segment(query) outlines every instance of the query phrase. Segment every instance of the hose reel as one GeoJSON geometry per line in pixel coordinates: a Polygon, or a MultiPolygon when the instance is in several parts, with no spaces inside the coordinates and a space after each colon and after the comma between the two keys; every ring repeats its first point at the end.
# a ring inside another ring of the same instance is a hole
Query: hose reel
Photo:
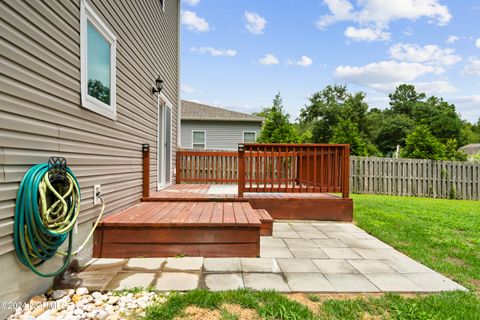
{"type": "Polygon", "coordinates": [[[77,179],[72,171],[67,165],[65,158],[51,157],[47,163],[38,164],[29,169],[21,181],[17,195],[14,222],[14,244],[16,253],[20,262],[38,275],[44,277],[51,277],[59,275],[69,266],[72,255],[76,255],[80,252],[91,237],[103,214],[105,206],[103,199],[98,195],[102,203],[102,208],[95,224],[86,239],[76,251],[72,252],[73,234],[74,227],[77,222],[80,210],[80,186],[77,179]],[[56,255],[65,256],[62,266],[54,272],[42,272],[38,268],[56,255]],[[67,252],[63,252],[58,249],[64,244],[68,237],[67,252]]]}

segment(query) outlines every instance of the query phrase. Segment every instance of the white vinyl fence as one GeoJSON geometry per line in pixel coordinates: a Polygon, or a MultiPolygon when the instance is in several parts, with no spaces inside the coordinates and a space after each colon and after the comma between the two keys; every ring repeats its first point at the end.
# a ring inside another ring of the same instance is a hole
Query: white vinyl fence
{"type": "Polygon", "coordinates": [[[439,198],[462,199],[480,200],[480,163],[449,161],[440,161],[417,159],[404,159],[369,157],[351,157],[350,186],[351,193],[366,194],[376,194],[410,196],[439,198]]]}

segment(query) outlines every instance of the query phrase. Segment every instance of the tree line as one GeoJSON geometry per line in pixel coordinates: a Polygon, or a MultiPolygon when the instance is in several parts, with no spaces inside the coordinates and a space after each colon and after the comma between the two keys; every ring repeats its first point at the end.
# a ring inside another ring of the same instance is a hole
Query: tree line
{"type": "Polygon", "coordinates": [[[347,143],[351,145],[352,154],[359,156],[374,156],[415,158],[439,160],[453,160],[466,161],[466,154],[458,151],[458,147],[472,143],[480,143],[480,117],[475,124],[461,119],[454,105],[441,98],[433,96],[428,97],[425,93],[417,92],[414,85],[401,84],[389,96],[389,107],[383,110],[376,108],[370,108],[365,99],[367,95],[363,92],[349,92],[345,85],[330,85],[310,96],[309,103],[302,108],[298,117],[294,123],[290,122],[290,116],[285,112],[280,93],[276,95],[271,106],[266,107],[256,114],[265,118],[261,133],[256,142],[273,143],[347,143]]]}

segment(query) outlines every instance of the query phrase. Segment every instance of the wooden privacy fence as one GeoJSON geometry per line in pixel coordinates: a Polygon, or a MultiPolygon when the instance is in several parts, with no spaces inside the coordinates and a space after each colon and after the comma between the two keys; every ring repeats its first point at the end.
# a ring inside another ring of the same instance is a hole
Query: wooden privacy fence
{"type": "Polygon", "coordinates": [[[177,151],[176,164],[176,183],[198,183],[221,184],[233,184],[237,183],[238,159],[238,153],[234,151],[204,150],[185,150],[179,149],[177,151]]]}
{"type": "Polygon", "coordinates": [[[440,161],[416,159],[406,159],[363,157],[351,157],[351,169],[350,184],[352,193],[367,194],[376,194],[425,197],[480,200],[480,164],[476,163],[448,161],[440,161]]]}
{"type": "Polygon", "coordinates": [[[348,198],[349,190],[349,145],[317,144],[239,144],[238,155],[238,194],[240,198],[244,192],[294,192],[298,193],[309,192],[341,192],[344,198],[348,198]]]}

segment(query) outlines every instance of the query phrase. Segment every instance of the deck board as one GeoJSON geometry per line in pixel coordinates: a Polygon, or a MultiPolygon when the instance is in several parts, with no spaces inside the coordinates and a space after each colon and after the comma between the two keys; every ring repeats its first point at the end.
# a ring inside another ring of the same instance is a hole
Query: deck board
{"type": "Polygon", "coordinates": [[[243,202],[249,199],[339,199],[338,195],[325,193],[313,192],[313,188],[310,189],[304,188],[303,189],[310,192],[287,193],[271,192],[245,193],[243,198],[238,198],[238,194],[212,194],[208,192],[211,185],[207,184],[181,184],[179,185],[174,185],[157,192],[151,194],[150,198],[144,198],[143,201],[223,201],[234,202],[238,201],[243,202]]]}
{"type": "Polygon", "coordinates": [[[104,226],[187,226],[197,226],[256,226],[260,225],[260,217],[247,202],[162,202],[143,202],[133,207],[121,212],[105,217],[100,224],[104,226]]]}

